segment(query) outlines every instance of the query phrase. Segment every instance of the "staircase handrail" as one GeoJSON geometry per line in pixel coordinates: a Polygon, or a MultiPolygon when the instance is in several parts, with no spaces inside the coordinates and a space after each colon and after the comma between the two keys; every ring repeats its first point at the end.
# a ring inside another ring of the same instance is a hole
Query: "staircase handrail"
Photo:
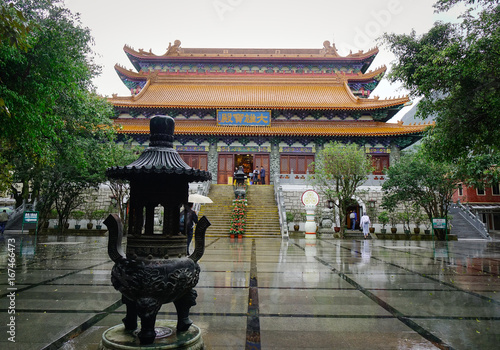
{"type": "Polygon", "coordinates": [[[456,205],[460,210],[459,214],[460,213],[464,219],[476,229],[484,238],[492,240],[487,230],[486,226],[482,221],[477,214],[475,214],[467,207],[458,201],[457,201],[456,205]]]}
{"type": "Polygon", "coordinates": [[[277,204],[278,210],[280,229],[282,238],[289,238],[288,226],[286,218],[285,203],[284,205],[283,190],[280,184],[280,178],[279,174],[275,176],[274,186],[275,198],[277,204]]]}
{"type": "Polygon", "coordinates": [[[15,208],[11,214],[9,216],[9,220],[6,226],[6,228],[8,228],[15,223],[18,218],[22,216],[24,212],[27,208],[30,209],[24,200],[23,202],[19,207],[15,208]]]}

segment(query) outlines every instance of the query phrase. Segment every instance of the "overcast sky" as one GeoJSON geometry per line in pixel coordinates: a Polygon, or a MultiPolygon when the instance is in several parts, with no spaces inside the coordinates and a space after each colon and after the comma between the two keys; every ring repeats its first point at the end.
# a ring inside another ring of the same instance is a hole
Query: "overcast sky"
{"type": "MultiPolygon", "coordinates": [[[[65,0],[65,4],[71,11],[80,13],[83,26],[90,28],[95,44],[96,62],[102,66],[102,75],[94,81],[99,94],[110,96],[113,92],[123,96],[131,95],[114,70],[115,63],[134,69],[122,48],[126,44],[137,50],[141,48],[159,55],[164,54],[170,42],[179,39],[183,48],[321,48],[325,39],[335,43],[340,55],[347,55],[350,51],[367,50],[378,45],[376,39],[385,32],[408,33],[414,28],[418,34],[426,32],[436,20],[447,20],[456,19],[456,12],[447,14],[435,14],[432,6],[435,0],[360,0],[354,1],[332,0],[65,0]]],[[[404,90],[384,79],[372,94],[382,98],[406,94],[404,90]]],[[[389,69],[394,57],[381,45],[380,52],[369,69],[374,69],[385,64],[389,69]]]]}

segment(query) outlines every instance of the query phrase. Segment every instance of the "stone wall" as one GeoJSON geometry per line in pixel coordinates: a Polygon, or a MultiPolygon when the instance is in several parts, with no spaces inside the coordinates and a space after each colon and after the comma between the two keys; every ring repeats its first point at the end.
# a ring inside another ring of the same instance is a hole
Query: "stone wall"
{"type": "MultiPolygon", "coordinates": [[[[382,203],[383,193],[380,186],[361,186],[356,194],[355,199],[362,209],[366,210],[370,214],[374,213],[374,215],[369,215],[371,221],[377,232],[379,232],[382,227],[382,225],[378,223],[377,215],[384,210],[381,206],[382,203]],[[374,202],[374,208],[369,210],[370,202],[374,202]]],[[[301,186],[282,186],[283,190],[283,196],[286,212],[295,211],[305,212],[304,206],[301,202],[301,196],[303,192],[313,187],[301,186]]],[[[322,212],[326,207],[326,201],[320,193],[320,202],[317,207],[317,215],[323,215],[322,212]]],[[[398,232],[403,233],[403,225],[399,223],[396,225],[398,232]]],[[[398,207],[395,211],[401,212],[404,208],[398,207]]],[[[390,223],[385,228],[390,230],[390,223]]],[[[420,227],[422,231],[425,227],[421,225],[420,227]]],[[[411,223],[411,227],[413,228],[415,224],[411,223]]]]}

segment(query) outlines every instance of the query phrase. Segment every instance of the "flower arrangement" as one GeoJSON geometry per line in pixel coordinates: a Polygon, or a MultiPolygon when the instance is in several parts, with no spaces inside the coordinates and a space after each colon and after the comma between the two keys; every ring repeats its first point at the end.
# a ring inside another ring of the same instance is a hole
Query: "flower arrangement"
{"type": "Polygon", "coordinates": [[[237,199],[233,201],[233,209],[229,231],[231,235],[240,235],[245,233],[246,225],[247,199],[237,199]]]}

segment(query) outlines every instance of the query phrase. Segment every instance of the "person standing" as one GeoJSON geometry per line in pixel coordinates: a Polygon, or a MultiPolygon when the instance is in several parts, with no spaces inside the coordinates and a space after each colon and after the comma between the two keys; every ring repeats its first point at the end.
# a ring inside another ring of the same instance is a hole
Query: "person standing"
{"type": "Polygon", "coordinates": [[[254,183],[257,184],[259,183],[259,171],[257,167],[256,167],[254,171],[254,183]]]}
{"type": "Polygon", "coordinates": [[[187,241],[186,254],[189,255],[189,247],[193,237],[193,229],[194,225],[198,223],[198,217],[196,213],[192,208],[194,203],[188,203],[181,215],[180,222],[180,228],[187,237],[187,241]]]}
{"type": "Polygon", "coordinates": [[[362,228],[365,240],[368,237],[369,231],[370,220],[367,214],[368,213],[364,213],[360,220],[360,225],[362,228]]]}
{"type": "Polygon", "coordinates": [[[9,218],[8,214],[7,214],[6,210],[2,210],[4,211],[0,213],[0,234],[3,235],[7,222],[9,218]]]}
{"type": "Polygon", "coordinates": [[[253,171],[250,171],[248,175],[250,181],[250,185],[253,185],[254,183],[254,175],[253,171]]]}
{"type": "Polygon", "coordinates": [[[355,230],[355,226],[357,219],[357,215],[356,211],[352,210],[350,214],[350,217],[352,230],[355,230]]]}
{"type": "Polygon", "coordinates": [[[260,172],[260,176],[261,184],[264,185],[265,183],[265,171],[264,167],[261,166],[260,172]]]}

